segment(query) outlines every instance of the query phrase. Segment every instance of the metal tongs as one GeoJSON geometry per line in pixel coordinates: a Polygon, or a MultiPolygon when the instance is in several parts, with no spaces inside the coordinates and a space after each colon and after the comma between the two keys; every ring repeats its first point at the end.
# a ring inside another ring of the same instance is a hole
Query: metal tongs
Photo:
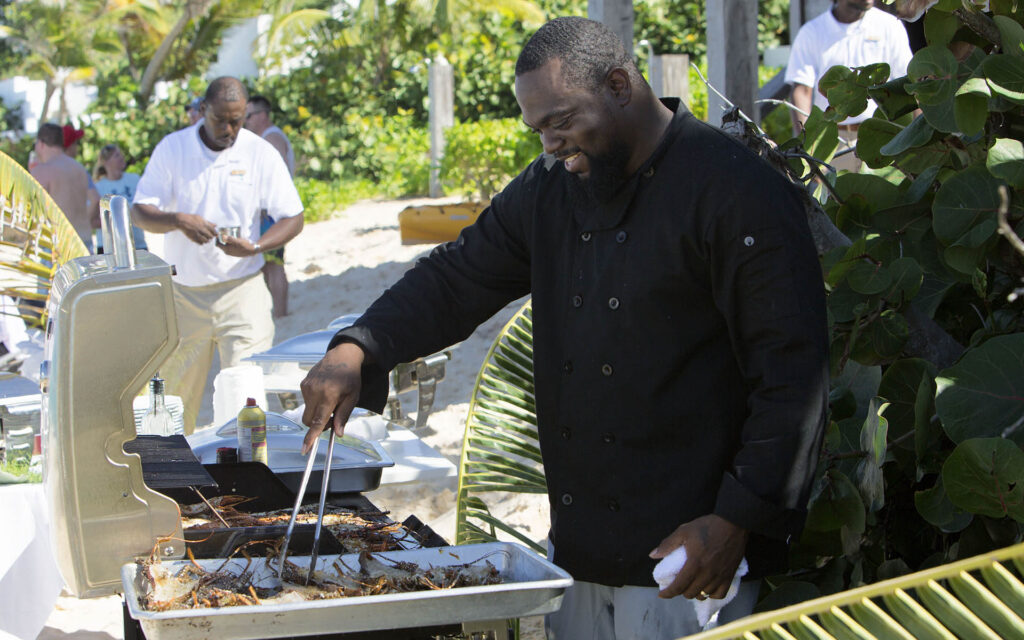
{"type": "MultiPolygon", "coordinates": [[[[314,571],[318,557],[323,518],[335,443],[333,428],[329,428],[330,433],[326,457],[324,465],[321,490],[319,499],[318,512],[312,547],[309,567],[304,584],[308,585],[314,571]]],[[[319,446],[319,436],[315,441],[308,458],[279,557],[277,571],[277,580],[282,580],[284,566],[288,549],[300,507],[302,503],[319,446]]]]}

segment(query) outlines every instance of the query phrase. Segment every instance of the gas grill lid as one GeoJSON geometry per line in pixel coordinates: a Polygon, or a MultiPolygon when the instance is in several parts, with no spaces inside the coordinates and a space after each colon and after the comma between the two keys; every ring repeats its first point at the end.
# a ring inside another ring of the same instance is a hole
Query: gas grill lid
{"type": "Polygon", "coordinates": [[[120,566],[154,551],[167,558],[182,557],[184,550],[178,505],[144,484],[140,456],[124,452],[124,444],[136,437],[132,407],[133,399],[177,345],[178,337],[171,279],[172,267],[147,252],[138,252],[127,266],[116,263],[111,255],[88,256],[69,261],[57,271],[51,291],[44,357],[40,381],[44,487],[53,529],[54,556],[70,591],[81,598],[105,595],[121,591],[120,566]]]}

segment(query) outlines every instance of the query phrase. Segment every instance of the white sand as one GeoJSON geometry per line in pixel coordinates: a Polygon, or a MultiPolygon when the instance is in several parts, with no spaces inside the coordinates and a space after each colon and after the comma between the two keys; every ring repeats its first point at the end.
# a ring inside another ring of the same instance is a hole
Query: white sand
{"type": "MultiPolygon", "coordinates": [[[[401,245],[397,214],[407,206],[442,201],[420,200],[357,203],[329,221],[309,225],[286,249],[286,269],[290,283],[289,315],[277,321],[276,342],[325,327],[338,316],[361,312],[389,285],[431,249],[431,245],[401,245]]],[[[454,351],[439,388],[423,439],[457,465],[472,386],[488,347],[500,329],[522,304],[517,300],[483,325],[454,351]]],[[[123,638],[120,596],[83,600],[62,595],[38,640],[105,640],[123,638]]],[[[413,486],[382,487],[368,496],[380,508],[390,509],[393,518],[400,521],[413,513],[450,542],[454,537],[454,508],[456,485],[454,480],[413,486]]],[[[543,540],[547,527],[547,505],[545,496],[513,496],[491,506],[494,514],[521,526],[533,540],[543,540]]],[[[538,639],[543,637],[540,618],[524,619],[522,638],[538,639]]],[[[200,424],[212,421],[211,383],[200,414],[200,424]]],[[[403,398],[403,406],[409,411],[415,410],[415,398],[403,398]]]]}

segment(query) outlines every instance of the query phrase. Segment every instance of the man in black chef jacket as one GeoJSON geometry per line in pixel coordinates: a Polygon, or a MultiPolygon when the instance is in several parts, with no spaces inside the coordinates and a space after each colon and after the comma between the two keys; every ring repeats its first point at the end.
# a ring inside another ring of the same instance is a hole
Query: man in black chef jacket
{"type": "Polygon", "coordinates": [[[393,367],[467,338],[476,326],[517,298],[532,293],[537,416],[550,504],[553,560],[576,579],[559,612],[548,617],[548,634],[555,638],[675,638],[697,630],[691,599],[722,598],[743,556],[749,561],[752,579],[719,617],[725,621],[751,612],[760,576],[785,568],[786,544],[801,530],[827,404],[827,332],[821,271],[797,189],[730,136],[697,120],[677,99],[658,101],[617,36],[601,24],[580,18],[558,18],[534,33],[517,60],[515,88],[524,123],[540,136],[545,151],[492,200],[490,207],[455,241],[439,246],[387,290],[352,327],[341,330],[302,384],[307,449],[328,424],[340,433],[355,405],[381,410],[387,397],[387,372],[393,367]],[[659,593],[651,575],[655,563],[682,544],[690,559],[670,587],[659,593]]]}

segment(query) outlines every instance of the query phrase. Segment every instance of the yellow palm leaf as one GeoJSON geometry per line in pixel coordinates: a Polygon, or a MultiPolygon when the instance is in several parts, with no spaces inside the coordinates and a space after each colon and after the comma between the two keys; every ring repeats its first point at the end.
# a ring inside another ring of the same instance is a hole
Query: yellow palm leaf
{"type": "Polygon", "coordinates": [[[70,259],[88,254],[87,249],[70,223],[48,193],[29,173],[10,157],[0,151],[0,294],[28,304],[21,306],[21,315],[30,323],[38,322],[41,316],[38,304],[47,300],[53,273],[57,267],[70,259]]]}

